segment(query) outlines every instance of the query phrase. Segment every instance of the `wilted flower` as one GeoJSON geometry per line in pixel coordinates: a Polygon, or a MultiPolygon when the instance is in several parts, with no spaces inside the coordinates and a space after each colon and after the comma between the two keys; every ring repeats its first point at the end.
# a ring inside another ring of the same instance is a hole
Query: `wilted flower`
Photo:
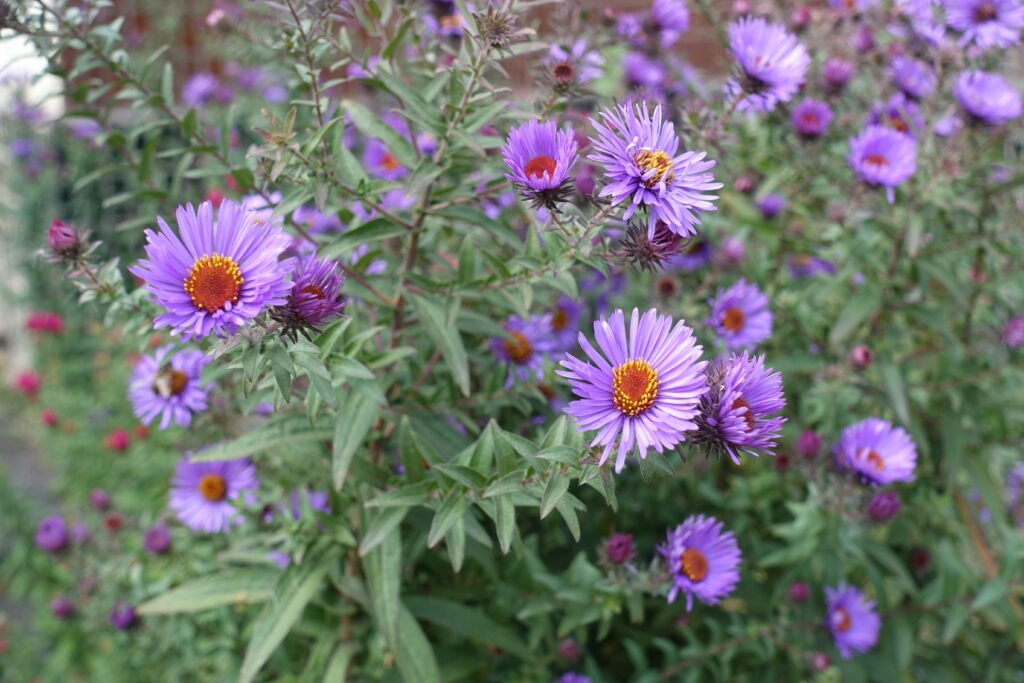
{"type": "Polygon", "coordinates": [[[255,468],[247,458],[209,462],[193,462],[190,454],[186,454],[177,464],[170,494],[170,507],[180,521],[193,530],[207,533],[228,532],[233,525],[241,524],[242,518],[235,506],[246,492],[255,490],[258,486],[255,468]]]}
{"type": "Polygon", "coordinates": [[[683,237],[669,229],[664,223],[658,222],[653,235],[649,235],[648,229],[631,223],[627,227],[626,233],[622,239],[622,255],[629,262],[642,269],[653,271],[663,268],[672,261],[680,254],[684,242],[683,237]]]}
{"type": "Polygon", "coordinates": [[[711,316],[704,322],[715,329],[726,348],[733,350],[751,349],[771,336],[772,328],[772,314],[768,307],[768,298],[755,285],[748,283],[745,279],[741,279],[728,288],[720,292],[714,299],[709,301],[712,311],[711,316]]]}
{"type": "Polygon", "coordinates": [[[927,96],[933,92],[937,83],[937,77],[933,69],[928,64],[910,57],[900,56],[893,59],[891,67],[891,76],[894,85],[908,97],[914,99],[920,99],[927,96]]]}
{"type": "Polygon", "coordinates": [[[171,327],[171,334],[181,334],[185,340],[204,337],[212,333],[225,336],[253,319],[269,306],[284,304],[290,285],[287,278],[292,266],[291,260],[277,261],[291,241],[276,222],[257,221],[258,215],[229,200],[223,200],[215,221],[211,202],[202,202],[197,212],[191,205],[179,206],[176,213],[180,237],[158,216],[159,233],[147,230],[146,258],[129,270],[141,279],[154,302],[167,310],[154,320],[154,328],[171,327]]]}
{"type": "Polygon", "coordinates": [[[499,360],[507,364],[508,374],[505,386],[510,388],[516,381],[525,382],[542,379],[543,375],[543,363],[545,355],[554,351],[556,344],[551,328],[552,314],[531,317],[528,321],[515,316],[509,317],[504,326],[507,334],[505,338],[494,338],[491,343],[492,350],[499,360]]]}
{"type": "Polygon", "coordinates": [[[666,561],[673,578],[673,585],[668,594],[668,602],[672,603],[680,592],[685,594],[688,610],[692,609],[694,597],[706,604],[717,604],[734,590],[740,578],[739,567],[741,560],[741,552],[732,531],[724,532],[722,523],[714,518],[700,515],[689,517],[680,525],[669,532],[666,544],[657,548],[666,561]]]}
{"type": "Polygon", "coordinates": [[[795,106],[791,115],[791,122],[797,134],[806,139],[816,139],[826,133],[833,117],[831,110],[826,102],[810,99],[805,99],[795,106]]]}
{"type": "Polygon", "coordinates": [[[695,429],[699,401],[706,389],[703,373],[706,363],[700,360],[703,348],[697,345],[692,330],[681,321],[674,325],[670,316],[659,316],[654,308],[642,316],[635,308],[632,313],[628,334],[623,311],[616,310],[608,320],[600,319],[594,323],[596,350],[583,334],[579,334],[579,342],[588,360],[582,361],[568,354],[558,374],[568,379],[574,394],[580,398],[565,408],[565,412],[575,418],[581,431],[598,431],[590,446],[604,446],[599,463],[605,464],[614,446],[619,445],[614,470],[621,473],[628,454],[636,448],[642,459],[652,447],[660,453],[684,440],[684,433],[695,429]]]}
{"type": "Polygon", "coordinates": [[[972,44],[984,50],[994,47],[1007,48],[1019,42],[1021,30],[1024,29],[1024,4],[1018,0],[948,0],[945,4],[947,21],[951,27],[962,33],[960,45],[972,44]]]}
{"type": "Polygon", "coordinates": [[[732,98],[739,98],[737,108],[742,111],[773,111],[779,102],[787,102],[794,96],[803,83],[811,60],[804,46],[780,24],[770,23],[763,19],[746,17],[733,22],[729,27],[729,37],[730,49],[736,62],[736,75],[725,87],[732,98]]]}
{"type": "Polygon", "coordinates": [[[291,290],[284,305],[272,309],[271,316],[283,325],[283,333],[295,339],[299,333],[310,338],[311,333],[320,333],[323,327],[334,318],[340,315],[346,304],[342,299],[341,291],[344,285],[344,274],[341,265],[334,261],[319,260],[314,256],[308,256],[299,260],[292,276],[291,290]]]}
{"type": "Polygon", "coordinates": [[[727,454],[735,464],[740,464],[740,455],[773,454],[780,431],[785,419],[776,415],[785,407],[781,374],[765,367],[763,356],[748,356],[746,352],[739,356],[734,355],[726,361],[718,360],[709,364],[706,370],[708,390],[701,400],[701,411],[698,421],[698,429],[691,439],[693,443],[705,445],[714,455],[727,454]]]}
{"type": "Polygon", "coordinates": [[[849,659],[853,653],[862,653],[874,647],[877,642],[881,624],[880,618],[876,611],[874,602],[866,599],[862,593],[854,588],[842,584],[835,588],[826,588],[826,624],[832,633],[836,646],[844,659],[849,659]]]}
{"type": "Polygon", "coordinates": [[[868,418],[845,428],[833,450],[837,465],[842,468],[851,469],[868,482],[879,485],[913,480],[917,457],[916,446],[906,431],[879,418],[868,418]]]}
{"type": "Polygon", "coordinates": [[[69,538],[67,525],[63,519],[57,515],[53,515],[45,518],[39,522],[35,534],[35,544],[42,550],[53,553],[59,552],[67,546],[69,538]]]}
{"type": "Polygon", "coordinates": [[[874,494],[868,505],[868,513],[873,520],[881,522],[887,521],[894,517],[899,510],[901,505],[898,493],[894,491],[886,491],[874,494]]]}
{"type": "Polygon", "coordinates": [[[203,368],[213,360],[201,351],[193,349],[182,350],[172,355],[172,346],[168,345],[158,349],[153,356],[145,355],[140,357],[133,370],[128,390],[134,413],[143,424],[150,425],[159,417],[159,429],[167,429],[173,423],[183,427],[189,425],[193,414],[206,411],[207,401],[212,385],[199,381],[203,368]]]}
{"type": "Polygon", "coordinates": [[[511,130],[502,151],[504,160],[510,171],[504,176],[515,184],[523,198],[537,208],[543,207],[556,212],[559,203],[567,201],[573,195],[572,179],[569,175],[578,160],[577,143],[573,132],[569,129],[557,130],[555,121],[539,123],[537,119],[531,119],[521,126],[511,130]]]}
{"type": "Polygon", "coordinates": [[[631,106],[621,105],[613,110],[601,112],[605,123],[593,121],[599,137],[592,139],[595,151],[589,158],[602,167],[608,183],[600,192],[600,196],[611,196],[613,204],[629,201],[623,217],[627,220],[640,208],[648,209],[648,235],[653,236],[660,220],[672,231],[683,236],[695,235],[700,212],[716,210],[712,201],[718,197],[704,193],[720,188],[710,171],[715,161],[705,161],[705,153],[686,152],[677,156],[679,141],[672,122],[663,120],[660,105],[650,114],[646,104],[631,106]]]}
{"type": "Polygon", "coordinates": [[[912,138],[890,128],[875,125],[867,127],[857,136],[850,139],[850,153],[847,159],[855,172],[868,184],[885,187],[889,203],[894,202],[894,189],[912,176],[916,170],[916,148],[912,138]]]}
{"type": "Polygon", "coordinates": [[[635,548],[633,535],[624,533],[614,533],[607,537],[603,543],[603,547],[604,555],[611,564],[618,565],[622,565],[631,561],[635,556],[635,548]]]}
{"type": "Polygon", "coordinates": [[[1021,94],[1010,85],[1000,74],[981,71],[967,71],[958,76],[953,87],[954,94],[959,104],[973,122],[994,126],[1001,125],[1019,117],[1022,111],[1022,103],[1021,94]]]}

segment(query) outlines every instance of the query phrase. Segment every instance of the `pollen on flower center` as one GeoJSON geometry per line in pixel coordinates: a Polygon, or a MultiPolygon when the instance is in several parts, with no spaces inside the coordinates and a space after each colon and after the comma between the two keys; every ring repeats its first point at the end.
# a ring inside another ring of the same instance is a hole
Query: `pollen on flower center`
{"type": "Polygon", "coordinates": [[[997,10],[991,2],[984,2],[975,9],[974,14],[974,21],[981,23],[991,21],[997,18],[998,14],[997,10]]]}
{"type": "Polygon", "coordinates": [[[554,177],[557,166],[556,160],[548,156],[541,155],[533,158],[525,165],[524,170],[525,175],[530,178],[542,179],[545,175],[549,177],[554,177]]]}
{"type": "Polygon", "coordinates": [[[753,430],[755,425],[755,418],[748,402],[742,397],[738,397],[731,405],[732,410],[736,410],[740,408],[746,408],[746,412],[742,416],[746,422],[748,431],[753,430]]]}
{"type": "Polygon", "coordinates": [[[219,311],[228,303],[234,303],[238,301],[241,289],[244,282],[238,263],[231,258],[217,254],[200,257],[192,266],[184,282],[184,290],[189,296],[195,306],[211,313],[219,311]]]}
{"type": "Polygon", "coordinates": [[[864,163],[869,165],[878,166],[880,167],[889,165],[889,160],[884,156],[880,154],[868,154],[864,159],[864,163]]]}
{"type": "Polygon", "coordinates": [[[709,567],[706,556],[700,551],[695,548],[690,547],[684,549],[680,557],[680,572],[686,576],[689,580],[696,583],[702,581],[707,575],[709,567]]]}
{"type": "Polygon", "coordinates": [[[634,163],[638,166],[643,173],[642,181],[649,189],[662,182],[671,183],[674,177],[672,160],[665,152],[644,150],[638,153],[634,159],[634,163]]]}
{"type": "Polygon", "coordinates": [[[833,624],[837,630],[844,633],[850,630],[852,626],[852,620],[848,611],[844,608],[838,606],[833,613],[833,624]]]}
{"type": "Polygon", "coordinates": [[[725,329],[734,334],[739,332],[743,329],[745,322],[745,315],[742,309],[735,307],[731,307],[726,309],[723,315],[721,324],[725,329]]]}
{"type": "Polygon", "coordinates": [[[880,473],[884,470],[885,465],[883,459],[879,453],[873,450],[871,450],[866,454],[865,459],[874,466],[875,470],[880,473]]]}
{"type": "Polygon", "coordinates": [[[501,344],[505,352],[512,361],[517,364],[524,364],[529,360],[533,353],[533,347],[529,340],[521,333],[517,332],[509,332],[509,339],[502,340],[501,344]]]}
{"type": "Polygon", "coordinates": [[[164,398],[180,395],[184,391],[188,383],[188,377],[185,373],[169,367],[156,374],[153,383],[153,392],[164,398]]]}
{"type": "Polygon", "coordinates": [[[226,497],[227,491],[227,484],[225,480],[222,476],[214,474],[207,474],[202,477],[199,483],[198,489],[203,498],[211,502],[220,502],[226,497]]]}
{"type": "Polygon", "coordinates": [[[613,370],[612,381],[614,405],[621,413],[629,417],[635,417],[647,411],[654,403],[657,398],[660,384],[657,371],[645,360],[632,360],[624,363],[613,370]]]}

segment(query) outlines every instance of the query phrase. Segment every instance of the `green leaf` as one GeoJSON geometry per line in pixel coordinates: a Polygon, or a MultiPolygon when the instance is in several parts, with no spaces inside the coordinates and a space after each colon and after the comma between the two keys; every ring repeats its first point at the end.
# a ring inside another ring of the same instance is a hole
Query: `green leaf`
{"type": "Polygon", "coordinates": [[[163,103],[168,107],[173,107],[174,103],[173,68],[170,62],[164,64],[161,81],[161,95],[163,99],[163,103]]]}
{"type": "Polygon", "coordinates": [[[401,606],[400,597],[402,565],[402,550],[400,529],[396,528],[389,533],[382,543],[366,556],[363,562],[363,566],[377,627],[392,650],[399,649],[398,631],[399,613],[401,606]]]}
{"type": "Polygon", "coordinates": [[[399,622],[399,638],[401,645],[394,654],[398,668],[403,678],[406,683],[441,683],[441,675],[433,649],[418,623],[407,607],[403,606],[400,611],[399,622]]]}
{"type": "Polygon", "coordinates": [[[554,473],[548,480],[541,500],[540,509],[540,516],[543,520],[556,506],[568,490],[570,483],[570,478],[565,475],[554,473]]]}
{"type": "Polygon", "coordinates": [[[491,618],[484,612],[482,607],[469,607],[446,599],[426,596],[410,596],[404,602],[416,617],[436,624],[454,633],[476,642],[491,644],[526,661],[531,661],[535,658],[533,653],[514,631],[491,618]]]}
{"type": "Polygon", "coordinates": [[[359,246],[385,240],[405,234],[407,229],[387,218],[379,217],[370,220],[356,228],[343,234],[320,251],[326,257],[333,257],[350,252],[359,246]]]}
{"type": "Polygon", "coordinates": [[[881,304],[881,297],[878,291],[871,289],[865,289],[851,298],[840,313],[829,334],[829,341],[832,346],[840,346],[855,329],[879,308],[881,304]]]}
{"type": "Polygon", "coordinates": [[[386,539],[389,534],[399,525],[409,511],[409,507],[400,507],[396,508],[388,508],[371,522],[361,540],[359,551],[360,555],[364,557],[386,539]]]}
{"type": "Polygon", "coordinates": [[[246,651],[239,678],[239,683],[251,683],[263,665],[300,618],[306,606],[321,588],[330,565],[336,558],[336,550],[328,548],[308,554],[300,564],[291,566],[286,570],[274,592],[274,596],[264,607],[253,626],[253,634],[246,651]]]}
{"type": "Polygon", "coordinates": [[[372,112],[361,104],[353,100],[345,99],[341,103],[344,110],[349,113],[355,125],[363,134],[376,139],[384,143],[390,153],[404,166],[408,169],[413,169],[418,165],[416,153],[407,139],[401,135],[392,127],[383,122],[372,112]]]}
{"type": "Polygon", "coordinates": [[[191,580],[143,603],[137,610],[143,615],[152,615],[196,612],[226,605],[243,604],[253,604],[263,602],[273,595],[274,588],[280,576],[280,571],[268,568],[247,568],[227,571],[191,580]]]}
{"type": "Polygon", "coordinates": [[[344,683],[346,679],[349,664],[357,649],[355,644],[351,642],[338,643],[328,662],[323,679],[323,683],[344,683]]]}
{"type": "Polygon", "coordinates": [[[448,323],[441,305],[432,299],[410,294],[410,300],[428,335],[441,352],[456,382],[465,397],[470,395],[470,383],[468,358],[457,326],[448,323]]]}
{"type": "Polygon", "coordinates": [[[364,504],[369,508],[410,507],[422,504],[428,500],[430,493],[434,488],[434,483],[429,481],[422,481],[417,483],[400,487],[392,491],[382,494],[364,504]]]}
{"type": "Polygon", "coordinates": [[[466,511],[468,502],[457,488],[442,503],[432,521],[427,540],[428,548],[437,545],[451,527],[462,518],[466,511]]]}
{"type": "Polygon", "coordinates": [[[341,491],[354,455],[363,443],[379,412],[379,405],[371,399],[355,391],[339,397],[339,409],[333,437],[332,478],[335,490],[341,491]]]}
{"type": "Polygon", "coordinates": [[[904,380],[898,366],[890,364],[880,366],[880,374],[891,405],[899,420],[905,425],[910,425],[910,415],[904,380]]]}
{"type": "Polygon", "coordinates": [[[980,610],[1002,600],[1008,593],[1009,587],[1006,581],[1002,579],[995,579],[986,584],[971,603],[971,610],[974,611],[980,610]]]}
{"type": "Polygon", "coordinates": [[[503,554],[507,554],[510,550],[515,530],[515,508],[510,496],[500,496],[495,502],[496,508],[496,517],[495,521],[496,531],[500,549],[503,554]]]}
{"type": "Polygon", "coordinates": [[[331,437],[331,431],[324,429],[310,429],[305,416],[289,415],[270,423],[263,427],[233,440],[225,442],[198,452],[193,456],[193,460],[199,462],[216,461],[234,459],[274,449],[287,447],[292,448],[318,442],[327,442],[331,437]]]}

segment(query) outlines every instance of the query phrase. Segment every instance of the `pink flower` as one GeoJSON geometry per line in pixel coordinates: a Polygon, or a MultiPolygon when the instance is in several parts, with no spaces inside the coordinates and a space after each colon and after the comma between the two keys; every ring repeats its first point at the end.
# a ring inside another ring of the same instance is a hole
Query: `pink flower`
{"type": "Polygon", "coordinates": [[[40,375],[32,371],[28,371],[20,374],[16,377],[15,383],[15,387],[20,393],[33,400],[38,394],[41,388],[42,382],[40,375]]]}
{"type": "Polygon", "coordinates": [[[58,313],[42,311],[37,311],[30,314],[26,322],[26,328],[29,332],[60,334],[64,331],[64,321],[61,315],[58,313]]]}
{"type": "Polygon", "coordinates": [[[58,423],[58,417],[56,412],[51,409],[44,409],[40,415],[40,420],[43,425],[50,428],[55,427],[58,423]]]}

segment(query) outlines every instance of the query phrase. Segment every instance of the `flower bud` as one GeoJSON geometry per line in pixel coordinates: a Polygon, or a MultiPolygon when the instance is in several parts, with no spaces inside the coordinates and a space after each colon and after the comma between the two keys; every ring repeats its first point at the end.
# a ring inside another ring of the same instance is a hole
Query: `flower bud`
{"type": "Polygon", "coordinates": [[[47,243],[50,250],[55,256],[63,260],[72,261],[76,259],[81,255],[83,247],[81,237],[74,228],[64,223],[58,219],[54,219],[47,232],[47,243]]]}

